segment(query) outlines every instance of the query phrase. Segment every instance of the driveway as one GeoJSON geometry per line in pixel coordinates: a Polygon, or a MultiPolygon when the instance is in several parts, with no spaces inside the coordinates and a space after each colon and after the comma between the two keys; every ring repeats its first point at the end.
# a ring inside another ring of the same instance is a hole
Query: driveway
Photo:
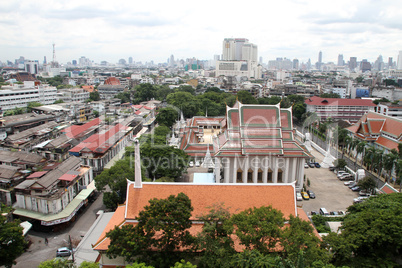
{"type": "MultiPolygon", "coordinates": [[[[305,175],[310,181],[310,187],[307,186],[307,181],[305,184],[308,189],[313,191],[316,195],[316,199],[297,201],[297,205],[302,207],[307,214],[309,215],[311,211],[318,211],[322,207],[326,208],[329,212],[332,211],[346,210],[349,206],[353,204],[353,199],[358,196],[358,192],[353,192],[346,186],[344,186],[344,182],[337,179],[336,174],[327,168],[305,168],[305,175]]],[[[319,164],[324,158],[321,154],[314,150],[313,149],[312,153],[316,160],[319,164]]]]}

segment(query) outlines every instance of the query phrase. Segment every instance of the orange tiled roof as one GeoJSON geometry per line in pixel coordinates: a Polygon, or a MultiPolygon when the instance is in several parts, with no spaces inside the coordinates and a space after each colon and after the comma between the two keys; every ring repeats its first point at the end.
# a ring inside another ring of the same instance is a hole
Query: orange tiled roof
{"type": "Polygon", "coordinates": [[[185,183],[176,183],[172,184],[166,183],[148,183],[144,182],[142,188],[134,188],[133,184],[128,184],[127,207],[126,219],[135,219],[144,206],[149,205],[148,200],[152,198],[166,198],[171,195],[176,195],[181,192],[185,193],[190,199],[194,208],[191,219],[194,220],[203,214],[205,214],[210,210],[207,208],[214,204],[223,202],[232,214],[253,207],[258,207],[272,205],[273,208],[281,210],[285,217],[296,214],[295,191],[294,187],[289,184],[272,185],[266,184],[224,184],[200,185],[185,183]]]}
{"type": "Polygon", "coordinates": [[[387,137],[380,136],[376,141],[376,143],[390,150],[394,149],[397,150],[398,150],[398,142],[396,142],[386,138],[387,137]]]}
{"type": "Polygon", "coordinates": [[[108,248],[110,241],[105,241],[106,233],[113,229],[117,226],[121,225],[125,220],[124,216],[125,212],[125,205],[122,205],[117,208],[112,217],[106,226],[97,242],[94,244],[93,248],[97,250],[105,250],[108,248]]]}

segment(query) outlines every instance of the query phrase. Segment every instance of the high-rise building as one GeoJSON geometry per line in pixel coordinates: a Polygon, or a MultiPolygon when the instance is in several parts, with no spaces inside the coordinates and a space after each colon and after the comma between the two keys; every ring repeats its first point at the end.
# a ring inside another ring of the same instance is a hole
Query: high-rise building
{"type": "Polygon", "coordinates": [[[388,62],[388,69],[392,69],[393,67],[393,58],[391,57],[389,57],[388,62]]]}
{"type": "Polygon", "coordinates": [[[402,50],[400,51],[399,52],[397,64],[397,68],[398,70],[402,70],[402,50]]]}
{"type": "Polygon", "coordinates": [[[343,66],[344,64],[343,54],[339,54],[338,57],[338,61],[337,65],[339,66],[343,66]]]}
{"type": "Polygon", "coordinates": [[[222,60],[216,62],[216,76],[237,76],[250,78],[252,77],[257,78],[261,78],[262,75],[260,66],[258,66],[258,51],[257,46],[253,44],[248,42],[248,39],[242,38],[225,38],[223,42],[222,60]]]}
{"type": "Polygon", "coordinates": [[[171,55],[169,61],[169,66],[173,67],[175,64],[174,55],[171,55]]]}
{"type": "Polygon", "coordinates": [[[323,63],[322,62],[322,51],[320,51],[318,55],[318,62],[316,64],[316,68],[319,70],[323,69],[322,68],[323,63]]]}
{"type": "Polygon", "coordinates": [[[367,71],[371,71],[372,66],[371,66],[370,62],[367,61],[367,59],[363,59],[361,63],[361,70],[363,73],[367,71]]]}
{"type": "Polygon", "coordinates": [[[377,59],[374,63],[373,70],[381,71],[384,67],[384,63],[383,60],[382,55],[379,55],[377,59]]]}
{"type": "Polygon", "coordinates": [[[134,58],[130,57],[129,56],[128,61],[130,65],[133,64],[133,59],[134,58]]]}
{"type": "Polygon", "coordinates": [[[38,74],[39,64],[39,62],[37,61],[25,60],[24,63],[24,67],[25,71],[31,74],[38,74]]]}
{"type": "Polygon", "coordinates": [[[357,67],[357,57],[350,57],[349,64],[349,69],[352,71],[356,69],[357,67]]]}
{"type": "Polygon", "coordinates": [[[294,59],[293,62],[293,68],[294,70],[298,70],[299,68],[299,60],[298,59],[294,59]]]}

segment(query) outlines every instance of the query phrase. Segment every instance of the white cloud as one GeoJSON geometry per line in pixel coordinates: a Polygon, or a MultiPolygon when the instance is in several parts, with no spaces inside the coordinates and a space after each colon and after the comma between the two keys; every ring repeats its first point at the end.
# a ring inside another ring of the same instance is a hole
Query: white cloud
{"type": "Polygon", "coordinates": [[[57,60],[65,62],[85,56],[97,62],[104,60],[114,63],[123,58],[133,57],[135,61],[147,61],[164,62],[172,53],[176,59],[194,57],[201,59],[212,59],[214,54],[221,54],[222,40],[227,37],[243,37],[258,45],[260,55],[266,62],[277,57],[298,58],[303,62],[310,58],[315,63],[319,51],[323,52],[324,61],[336,61],[338,54],[344,54],[345,59],[355,56],[373,61],[381,54],[384,58],[395,57],[402,48],[402,22],[400,18],[402,10],[402,2],[398,1],[339,0],[334,2],[311,0],[292,0],[263,2],[254,0],[244,2],[207,0],[199,2],[177,1],[99,1],[73,0],[69,1],[41,0],[33,1],[21,0],[17,1],[0,1],[0,61],[13,60],[22,55],[29,59],[43,60],[43,55],[50,59],[52,52],[52,43],[56,42],[57,60]]]}

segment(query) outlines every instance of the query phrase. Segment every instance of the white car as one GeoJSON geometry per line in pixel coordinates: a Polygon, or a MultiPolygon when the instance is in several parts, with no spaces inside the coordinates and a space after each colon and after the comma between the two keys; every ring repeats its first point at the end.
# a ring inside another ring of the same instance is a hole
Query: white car
{"type": "Polygon", "coordinates": [[[296,200],[298,201],[302,201],[303,200],[302,196],[300,192],[297,192],[296,195],[296,200]]]}
{"type": "Polygon", "coordinates": [[[359,203],[363,201],[365,201],[363,200],[370,198],[367,196],[360,196],[356,198],[353,200],[354,205],[355,203],[359,203]]]}
{"type": "Polygon", "coordinates": [[[304,165],[304,168],[309,168],[309,166],[306,162],[304,165]]]}
{"type": "Polygon", "coordinates": [[[200,161],[196,161],[195,164],[196,167],[199,167],[200,165],[200,161]]]}
{"type": "Polygon", "coordinates": [[[343,183],[345,184],[343,185],[348,186],[355,182],[356,181],[348,181],[343,183]]]}
{"type": "Polygon", "coordinates": [[[189,162],[189,167],[193,167],[194,166],[194,162],[192,161],[189,162]]]}
{"type": "Polygon", "coordinates": [[[337,174],[337,177],[341,177],[347,175],[351,175],[347,172],[341,172],[337,174]]]}

